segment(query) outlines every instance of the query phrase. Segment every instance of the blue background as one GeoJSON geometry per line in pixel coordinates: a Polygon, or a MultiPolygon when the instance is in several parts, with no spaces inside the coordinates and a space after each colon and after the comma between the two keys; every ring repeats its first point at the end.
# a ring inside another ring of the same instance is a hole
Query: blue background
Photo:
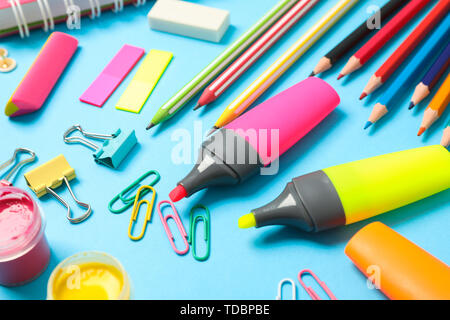
{"type": "MultiPolygon", "coordinates": [[[[79,49],[44,106],[39,112],[13,119],[0,115],[0,160],[7,160],[18,146],[34,149],[40,160],[21,172],[14,185],[29,191],[22,174],[62,153],[76,170],[77,178],[71,183],[77,196],[92,205],[94,212],[90,219],[78,225],[70,225],[65,216],[65,209],[49,195],[38,200],[45,212],[47,220],[46,234],[50,244],[52,255],[49,267],[38,279],[29,284],[14,288],[0,288],[0,299],[45,299],[48,279],[53,268],[66,257],[81,251],[100,250],[117,257],[128,271],[134,285],[134,297],[138,299],[275,299],[279,279],[287,277],[295,279],[299,270],[310,268],[324,281],[339,299],[384,299],[382,292],[367,289],[365,278],[344,254],[344,247],[353,234],[372,221],[381,221],[445,262],[450,263],[449,236],[449,190],[421,201],[369,220],[317,234],[308,234],[284,227],[241,230],[237,228],[237,218],[273,199],[293,177],[333,165],[386,153],[439,143],[448,111],[421,139],[416,136],[427,100],[412,112],[406,110],[415,82],[407,88],[396,109],[369,132],[362,129],[381,90],[361,103],[358,98],[370,76],[395,49],[431,7],[431,4],[362,69],[351,76],[338,82],[336,76],[348,57],[323,76],[340,94],[342,101],[339,108],[281,158],[280,171],[277,176],[258,176],[237,187],[217,188],[201,192],[175,204],[187,230],[190,207],[201,202],[210,208],[212,217],[211,257],[205,262],[196,262],[190,253],[181,257],[172,251],[155,208],[144,239],[135,243],[126,236],[131,209],[120,215],[111,214],[106,207],[110,199],[144,172],[153,169],[161,172],[162,180],[156,185],[158,201],[168,199],[168,193],[191,168],[193,164],[174,164],[171,160],[172,149],[179,143],[170,139],[177,128],[191,132],[191,154],[195,158],[200,142],[193,139],[194,121],[201,121],[203,133],[207,132],[225,107],[298,38],[338,1],[321,1],[277,44],[259,61],[217,102],[201,111],[191,111],[197,100],[192,101],[168,123],[147,133],[145,127],[157,109],[235,39],[275,4],[276,0],[199,0],[195,2],[229,10],[231,14],[231,25],[220,44],[149,30],[146,14],[154,3],[150,1],[142,8],[126,7],[121,14],[103,13],[100,20],[82,19],[82,29],[69,32],[79,39],[79,49]],[[126,88],[137,68],[133,70],[101,109],[81,102],[77,99],[125,43],[145,48],[166,50],[174,53],[174,58],[139,115],[117,110],[113,106],[126,88]],[[116,171],[94,163],[90,150],[80,145],[66,145],[61,136],[67,128],[78,123],[90,132],[111,133],[118,128],[135,128],[139,143],[125,163],[116,171]]],[[[304,79],[321,57],[367,17],[366,9],[369,4],[383,5],[386,1],[360,1],[278,81],[258,101],[262,101],[304,79]]],[[[39,29],[23,40],[16,36],[0,40],[0,46],[7,48],[18,63],[17,69],[9,74],[0,74],[0,98],[5,103],[35,58],[48,35],[39,29]]],[[[67,188],[59,188],[58,193],[71,200],[67,188]]],[[[299,289],[300,299],[309,299],[303,289],[299,289]]],[[[67,32],[65,25],[58,25],[55,30],[67,32]]],[[[77,215],[81,209],[71,202],[77,215]]]]}

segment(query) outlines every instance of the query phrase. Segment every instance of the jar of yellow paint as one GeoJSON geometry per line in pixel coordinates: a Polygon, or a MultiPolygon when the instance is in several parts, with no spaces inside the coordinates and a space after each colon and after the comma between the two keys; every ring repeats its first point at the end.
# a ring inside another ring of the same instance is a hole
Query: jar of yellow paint
{"type": "Polygon", "coordinates": [[[47,291],[47,300],[130,300],[131,285],[129,278],[126,272],[119,261],[115,258],[105,253],[92,251],[79,253],[67,258],[58,265],[53,271],[48,282],[47,291]]]}

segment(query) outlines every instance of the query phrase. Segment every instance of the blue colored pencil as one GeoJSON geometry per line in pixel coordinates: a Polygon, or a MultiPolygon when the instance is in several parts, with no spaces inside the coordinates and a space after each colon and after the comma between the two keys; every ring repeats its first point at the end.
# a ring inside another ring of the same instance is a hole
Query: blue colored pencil
{"type": "Polygon", "coordinates": [[[447,45],[425,75],[420,83],[416,87],[412,97],[410,104],[409,109],[411,109],[416,105],[426,98],[447,69],[450,63],[450,41],[447,45]]]}
{"type": "Polygon", "coordinates": [[[447,14],[446,18],[442,21],[429,38],[427,39],[394,81],[393,80],[378,102],[374,107],[367,123],[364,128],[366,129],[385,115],[394,105],[394,100],[410,86],[415,79],[419,77],[426,63],[432,59],[435,53],[440,50],[439,48],[446,44],[450,36],[450,14],[447,14]]]}

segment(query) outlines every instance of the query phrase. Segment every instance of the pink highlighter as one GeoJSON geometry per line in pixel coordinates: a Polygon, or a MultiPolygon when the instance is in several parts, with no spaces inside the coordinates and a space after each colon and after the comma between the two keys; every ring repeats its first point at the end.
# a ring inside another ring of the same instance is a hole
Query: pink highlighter
{"type": "Polygon", "coordinates": [[[78,40],[72,36],[59,32],[53,32],[49,37],[37,57],[8,102],[5,109],[5,114],[10,117],[18,116],[30,113],[36,111],[41,108],[61,75],[70,61],[76,50],[78,45],[78,40]]]}
{"type": "Polygon", "coordinates": [[[196,165],[188,175],[178,183],[177,187],[170,192],[169,197],[175,202],[191,195],[200,190],[211,186],[222,185],[235,185],[255,174],[260,170],[262,174],[276,174],[269,166],[318,124],[337,107],[340,102],[338,94],[329,84],[318,78],[311,77],[280,93],[257,106],[229,124],[207,140],[203,142],[196,165]]]}

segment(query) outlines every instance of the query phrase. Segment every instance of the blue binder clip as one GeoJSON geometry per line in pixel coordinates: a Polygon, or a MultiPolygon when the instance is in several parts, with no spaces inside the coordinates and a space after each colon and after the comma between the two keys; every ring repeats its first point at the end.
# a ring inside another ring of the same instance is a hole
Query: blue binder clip
{"type": "Polygon", "coordinates": [[[137,140],[134,130],[127,130],[123,131],[119,129],[113,134],[109,135],[103,134],[90,133],[83,130],[80,125],[74,125],[65,132],[63,137],[65,142],[69,144],[78,143],[82,144],[94,150],[94,160],[98,163],[116,169],[126,157],[132,149],[137,144],[137,140]],[[101,147],[82,137],[76,136],[70,136],[74,131],[78,131],[85,137],[100,140],[104,140],[103,144],[101,147]]]}

